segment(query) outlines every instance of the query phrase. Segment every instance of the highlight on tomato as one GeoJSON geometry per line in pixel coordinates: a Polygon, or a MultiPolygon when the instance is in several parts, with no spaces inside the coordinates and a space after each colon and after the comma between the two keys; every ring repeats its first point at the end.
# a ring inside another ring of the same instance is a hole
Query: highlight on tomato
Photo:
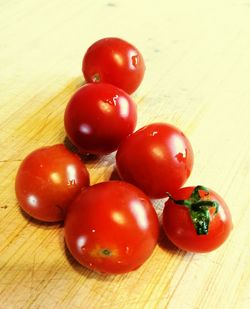
{"type": "Polygon", "coordinates": [[[82,70],[86,81],[90,83],[98,83],[103,82],[112,84],[122,89],[131,95],[139,86],[143,78],[145,70],[145,64],[142,55],[136,47],[126,41],[119,38],[104,38],[97,41],[89,47],[84,56],[82,64],[82,70]]]}
{"type": "Polygon", "coordinates": [[[66,108],[64,116],[64,123],[66,132],[70,140],[78,149],[81,153],[102,154],[107,154],[116,150],[123,139],[128,135],[134,131],[137,119],[137,114],[136,105],[127,93],[120,89],[110,84],[100,83],[102,84],[87,84],[82,87],[73,95],[66,108]]]}
{"type": "Polygon", "coordinates": [[[84,164],[78,156],[70,151],[62,144],[52,145],[54,146],[43,147],[38,149],[29,154],[22,162],[17,172],[15,184],[16,196],[20,206],[24,211],[34,218],[46,222],[56,222],[64,219],[66,209],[82,188],[89,185],[89,174],[84,164]]]}
{"type": "Polygon", "coordinates": [[[83,190],[68,208],[65,223],[65,239],[68,249],[76,260],[85,267],[98,272],[114,274],[129,272],[141,266],[149,257],[152,253],[157,243],[159,232],[159,226],[158,217],[154,208],[150,200],[142,191],[130,184],[120,181],[110,181],[96,184],[83,190]]]}
{"type": "Polygon", "coordinates": [[[167,196],[167,192],[172,192],[181,187],[186,181],[190,175],[193,165],[193,151],[190,143],[186,136],[178,128],[166,123],[154,123],[148,125],[129,135],[119,146],[116,156],[116,164],[119,175],[124,180],[133,184],[139,188],[151,198],[162,198],[167,196]]]}
{"type": "Polygon", "coordinates": [[[228,206],[219,194],[203,186],[192,186],[179,189],[171,195],[169,193],[169,198],[165,204],[163,211],[163,228],[170,241],[182,250],[194,252],[208,252],[214,250],[223,244],[228,237],[232,229],[232,218],[228,206]]]}

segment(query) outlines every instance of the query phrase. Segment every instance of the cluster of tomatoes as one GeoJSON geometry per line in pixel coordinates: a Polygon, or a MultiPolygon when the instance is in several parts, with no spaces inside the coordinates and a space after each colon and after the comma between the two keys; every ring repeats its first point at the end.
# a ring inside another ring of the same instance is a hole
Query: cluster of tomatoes
{"type": "Polygon", "coordinates": [[[66,245],[73,256],[84,266],[99,272],[114,273],[123,273],[136,269],[146,261],[156,246],[159,234],[159,220],[150,198],[168,198],[163,209],[162,224],[167,237],[178,247],[184,250],[195,252],[205,252],[213,250],[222,244],[228,236],[232,227],[230,212],[222,198],[215,192],[202,186],[181,188],[191,173],[193,165],[193,152],[189,140],[178,128],[166,123],[152,123],[134,132],[137,119],[136,105],[130,96],[138,87],[143,79],[145,68],[143,57],[134,46],[123,40],[116,38],[107,38],[95,42],[87,51],[84,57],[82,67],[84,76],[87,83],[75,92],[66,108],[64,118],[65,130],[69,139],[79,152],[102,155],[116,151],[116,167],[121,180],[103,182],[90,186],[88,170],[78,154],[72,152],[62,144],[41,148],[28,155],[23,161],[16,176],[16,195],[22,209],[34,218],[48,222],[64,221],[65,237],[66,245]]]}

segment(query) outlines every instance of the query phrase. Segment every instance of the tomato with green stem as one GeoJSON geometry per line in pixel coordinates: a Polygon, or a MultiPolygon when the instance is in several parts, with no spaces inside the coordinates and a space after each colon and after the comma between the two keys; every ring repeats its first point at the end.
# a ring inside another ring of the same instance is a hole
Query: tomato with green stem
{"type": "Polygon", "coordinates": [[[163,226],[165,233],[169,240],[182,250],[194,252],[208,252],[217,248],[225,242],[229,235],[232,229],[232,221],[229,209],[224,200],[214,191],[203,186],[197,186],[195,187],[186,187],[178,190],[172,194],[168,194],[169,198],[165,204],[163,211],[163,226]]]}

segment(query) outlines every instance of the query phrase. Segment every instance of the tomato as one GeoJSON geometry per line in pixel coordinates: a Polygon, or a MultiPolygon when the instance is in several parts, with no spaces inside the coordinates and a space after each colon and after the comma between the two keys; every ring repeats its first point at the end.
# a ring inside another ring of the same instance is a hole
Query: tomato
{"type": "Polygon", "coordinates": [[[159,231],[159,224],[156,212],[147,196],[137,188],[125,182],[119,181],[109,181],[94,185],[82,191],[80,195],[75,199],[68,209],[65,221],[65,240],[69,250],[77,261],[84,266],[97,272],[110,273],[122,273],[131,271],[137,268],[145,262],[151,254],[157,242],[159,231]]]}
{"type": "Polygon", "coordinates": [[[55,145],[38,149],[29,154],[22,162],[17,173],[15,185],[17,199],[22,209],[31,216],[37,219],[48,222],[56,222],[64,219],[65,210],[68,205],[80,191],[85,186],[89,186],[89,174],[84,164],[76,154],[72,153],[62,144],[55,145]]]}
{"type": "Polygon", "coordinates": [[[163,227],[166,235],[175,245],[185,251],[198,252],[208,252],[213,250],[220,246],[228,237],[232,228],[232,221],[230,212],[225,202],[216,192],[201,186],[195,187],[187,187],[177,190],[172,197],[167,200],[163,212],[163,227]]]}
{"type": "Polygon", "coordinates": [[[134,92],[140,84],[144,76],[145,66],[143,58],[139,51],[131,44],[119,38],[106,38],[99,40],[89,47],[83,59],[82,69],[86,82],[103,82],[112,84],[124,90],[130,94],[134,92]]]}
{"type": "Polygon", "coordinates": [[[135,185],[145,192],[150,198],[162,198],[167,196],[167,192],[171,192],[177,189],[183,185],[189,176],[191,172],[193,164],[193,153],[191,145],[187,138],[180,130],[173,126],[165,123],[155,123],[144,127],[127,137],[121,144],[118,149],[116,157],[117,170],[122,179],[135,185]]]}
{"type": "Polygon", "coordinates": [[[117,149],[122,139],[124,139],[128,134],[132,133],[136,125],[137,115],[135,103],[132,100],[124,91],[112,85],[103,83],[101,84],[88,84],[80,88],[73,96],[66,107],[64,119],[65,129],[68,136],[71,141],[82,153],[103,154],[110,153],[117,149]]]}

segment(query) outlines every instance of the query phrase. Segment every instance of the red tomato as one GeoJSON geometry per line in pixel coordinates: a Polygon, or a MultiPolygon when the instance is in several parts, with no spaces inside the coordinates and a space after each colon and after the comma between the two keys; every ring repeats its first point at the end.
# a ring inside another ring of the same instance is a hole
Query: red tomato
{"type": "Polygon", "coordinates": [[[193,153],[191,145],[183,133],[178,129],[171,125],[162,123],[155,123],[144,127],[127,137],[120,145],[116,156],[116,160],[118,172],[122,179],[135,185],[145,192],[150,198],[162,198],[167,196],[166,192],[171,192],[177,189],[183,185],[189,176],[191,172],[193,164],[193,153]]]}
{"type": "Polygon", "coordinates": [[[145,68],[143,57],[135,47],[129,43],[119,38],[104,38],[91,45],[83,58],[82,69],[84,76],[87,82],[103,82],[112,84],[124,90],[131,95],[138,87],[143,79],[145,68]]]}
{"type": "Polygon", "coordinates": [[[157,215],[150,201],[145,194],[135,187],[127,183],[120,181],[110,181],[97,184],[82,191],[69,207],[65,221],[65,238],[67,246],[74,257],[84,266],[95,271],[107,273],[121,273],[128,272],[137,268],[150,256],[157,242],[159,230],[159,224],[157,215]]]}
{"type": "Polygon", "coordinates": [[[103,83],[101,84],[88,84],[80,88],[73,96],[69,102],[66,109],[64,119],[65,129],[69,138],[74,145],[78,148],[81,153],[104,154],[112,152],[117,149],[122,139],[124,139],[128,134],[132,133],[136,125],[137,115],[135,103],[132,100],[124,91],[112,85],[103,83]]]}
{"type": "Polygon", "coordinates": [[[168,238],[178,247],[186,251],[197,252],[208,252],[213,250],[220,246],[228,237],[232,228],[232,221],[230,212],[224,200],[215,192],[209,189],[199,186],[197,187],[188,187],[177,190],[174,194],[174,200],[170,197],[165,204],[163,212],[163,228],[168,238]]]}
{"type": "Polygon", "coordinates": [[[82,187],[89,185],[89,174],[84,164],[76,154],[72,153],[62,144],[60,144],[38,149],[29,154],[23,161],[17,173],[15,187],[16,191],[16,195],[22,209],[31,216],[37,219],[48,222],[56,222],[64,219],[65,209],[80,191],[82,187]]]}

